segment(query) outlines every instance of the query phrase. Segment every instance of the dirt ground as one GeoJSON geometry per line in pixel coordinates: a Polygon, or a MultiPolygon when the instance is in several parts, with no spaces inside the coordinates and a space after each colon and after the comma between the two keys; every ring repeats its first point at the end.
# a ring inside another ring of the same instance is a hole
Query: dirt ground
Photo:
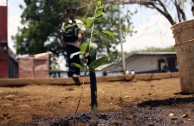
{"type": "MultiPolygon", "coordinates": [[[[98,111],[99,126],[103,125],[112,126],[120,126],[124,125],[129,126],[156,126],[165,125],[174,126],[172,125],[191,126],[194,124],[194,99],[192,94],[180,94],[180,85],[179,78],[169,78],[171,79],[166,79],[146,81],[130,81],[108,82],[101,82],[97,83],[98,111]]],[[[90,94],[90,84],[85,84],[80,86],[76,85],[63,86],[55,85],[32,85],[16,87],[0,87],[0,126],[51,126],[61,126],[72,125],[73,116],[75,116],[74,125],[89,125],[91,108],[90,105],[91,101],[90,94]],[[80,94],[83,87],[83,92],[81,96],[81,99],[77,113],[75,115],[76,108],[80,99],[80,94]]]]}

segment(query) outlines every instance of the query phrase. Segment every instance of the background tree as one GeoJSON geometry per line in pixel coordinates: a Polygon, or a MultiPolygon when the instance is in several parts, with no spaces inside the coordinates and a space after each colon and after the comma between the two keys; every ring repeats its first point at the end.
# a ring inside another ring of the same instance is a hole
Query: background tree
{"type": "Polygon", "coordinates": [[[148,8],[157,10],[157,11],[165,17],[171,24],[172,25],[176,24],[177,22],[181,22],[187,20],[186,13],[184,9],[184,3],[186,2],[191,3],[191,12],[192,10],[192,4],[194,4],[194,0],[113,0],[106,0],[109,2],[117,4],[137,4],[142,5],[148,8]],[[175,8],[175,11],[172,9],[175,8]]]}
{"type": "MultiPolygon", "coordinates": [[[[12,38],[15,40],[16,50],[17,54],[35,54],[44,52],[51,51],[57,56],[62,52],[61,46],[60,33],[61,22],[62,23],[66,17],[65,13],[67,8],[71,6],[76,7],[78,11],[77,18],[82,20],[84,23],[86,17],[91,16],[93,11],[96,0],[84,0],[80,1],[76,0],[24,0],[26,6],[19,6],[24,10],[21,16],[23,27],[18,29],[18,33],[12,38]]],[[[107,2],[108,3],[104,3],[107,8],[106,12],[108,12],[107,17],[108,15],[108,23],[102,24],[96,29],[98,29],[95,34],[95,42],[99,45],[98,51],[106,54],[110,54],[114,59],[117,52],[115,46],[119,44],[119,40],[117,36],[116,39],[100,34],[101,30],[107,28],[113,32],[118,33],[118,9],[116,5],[111,4],[107,2]]],[[[122,15],[122,19],[123,37],[128,33],[133,34],[133,29],[132,24],[130,21],[130,17],[133,13],[130,12],[122,15]]],[[[87,33],[86,31],[85,40],[87,42],[87,33]]]]}
{"type": "Polygon", "coordinates": [[[42,0],[43,1],[29,0],[25,0],[26,7],[20,6],[24,10],[21,16],[22,21],[20,22],[22,23],[24,27],[18,29],[18,34],[14,37],[16,44],[16,50],[17,54],[35,54],[43,52],[47,51],[46,50],[45,46],[44,48],[44,43],[49,40],[49,36],[56,36],[59,31],[56,26],[58,26],[61,20],[62,20],[59,14],[61,10],[58,3],[54,1],[42,0]]]}

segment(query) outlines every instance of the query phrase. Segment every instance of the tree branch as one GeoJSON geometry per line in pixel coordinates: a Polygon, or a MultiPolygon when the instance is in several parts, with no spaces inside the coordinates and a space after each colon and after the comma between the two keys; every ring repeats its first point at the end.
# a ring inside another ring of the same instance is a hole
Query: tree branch
{"type": "MultiPolygon", "coordinates": [[[[142,5],[148,8],[155,9],[165,17],[172,25],[176,24],[176,20],[172,18],[172,16],[167,9],[167,5],[165,5],[165,1],[166,2],[168,1],[160,0],[107,0],[105,1],[110,2],[116,4],[137,4],[142,5]]],[[[173,2],[173,3],[176,8],[178,19],[179,22],[181,22],[185,20],[186,20],[186,16],[184,11],[181,7],[181,4],[178,3],[177,0],[171,0],[167,2],[173,2]]],[[[192,0],[193,4],[192,10],[194,11],[194,0],[192,0]]]]}
{"type": "Polygon", "coordinates": [[[146,3],[144,6],[149,7],[147,8],[155,9],[165,17],[167,17],[165,18],[169,20],[168,21],[172,24],[170,25],[174,25],[176,23],[168,11],[165,6],[161,1],[162,0],[154,0],[155,2],[146,3]],[[157,6],[157,2],[158,2],[158,6],[157,6]],[[161,8],[158,7],[159,5],[161,8]]]}

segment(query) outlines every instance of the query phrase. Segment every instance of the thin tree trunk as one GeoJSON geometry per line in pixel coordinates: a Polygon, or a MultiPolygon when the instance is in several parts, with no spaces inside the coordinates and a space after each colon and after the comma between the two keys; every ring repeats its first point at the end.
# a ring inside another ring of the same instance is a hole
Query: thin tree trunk
{"type": "Polygon", "coordinates": [[[89,71],[90,73],[90,81],[91,95],[91,126],[97,126],[97,92],[96,77],[95,70],[91,70],[89,71]]]}

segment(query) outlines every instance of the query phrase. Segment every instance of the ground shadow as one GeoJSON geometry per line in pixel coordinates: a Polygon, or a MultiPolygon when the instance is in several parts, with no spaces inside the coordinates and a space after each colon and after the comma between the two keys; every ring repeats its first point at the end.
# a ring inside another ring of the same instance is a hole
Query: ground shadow
{"type": "Polygon", "coordinates": [[[194,93],[182,92],[173,93],[176,95],[190,95],[194,93]]]}
{"type": "Polygon", "coordinates": [[[150,82],[153,80],[153,72],[150,77],[147,81],[150,82]]]}
{"type": "Polygon", "coordinates": [[[19,88],[27,86],[27,84],[23,84],[15,85],[9,84],[11,85],[8,84],[6,85],[1,85],[0,87],[15,88],[19,88]]]}
{"type": "Polygon", "coordinates": [[[56,83],[48,84],[46,85],[55,86],[79,86],[83,84],[83,82],[82,84],[79,77],[72,77],[73,82],[68,83],[70,82],[66,83],[56,83]]]}
{"type": "Polygon", "coordinates": [[[79,77],[74,77],[72,78],[75,84],[76,85],[80,85],[81,83],[79,79],[79,77]]]}
{"type": "Polygon", "coordinates": [[[192,103],[193,102],[194,104],[194,97],[189,97],[185,98],[170,98],[162,100],[150,100],[142,102],[136,105],[139,107],[152,107],[167,106],[174,106],[180,104],[192,103]]]}

